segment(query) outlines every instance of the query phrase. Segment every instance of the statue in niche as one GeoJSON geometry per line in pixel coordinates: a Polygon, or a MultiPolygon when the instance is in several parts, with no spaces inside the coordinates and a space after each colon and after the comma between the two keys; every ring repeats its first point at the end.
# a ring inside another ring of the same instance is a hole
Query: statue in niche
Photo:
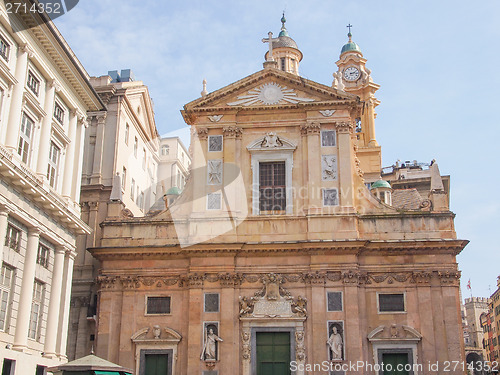
{"type": "Polygon", "coordinates": [[[261,147],[274,148],[283,146],[282,142],[279,138],[274,132],[270,132],[265,135],[264,139],[261,144],[261,147]]]}
{"type": "Polygon", "coordinates": [[[340,323],[331,323],[330,328],[330,335],[327,341],[330,349],[330,360],[343,360],[343,339],[342,334],[341,327],[340,323]]]}
{"type": "Polygon", "coordinates": [[[215,325],[211,324],[206,326],[204,345],[201,357],[202,360],[207,361],[216,361],[218,352],[218,342],[224,342],[216,333],[216,329],[215,325]]]}

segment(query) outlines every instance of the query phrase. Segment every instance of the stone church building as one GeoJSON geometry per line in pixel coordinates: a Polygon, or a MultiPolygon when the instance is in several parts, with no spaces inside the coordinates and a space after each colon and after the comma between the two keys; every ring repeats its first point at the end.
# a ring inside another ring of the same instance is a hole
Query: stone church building
{"type": "Polygon", "coordinates": [[[459,302],[459,278],[456,256],[468,242],[458,239],[437,165],[431,165],[431,191],[416,209],[401,209],[391,205],[392,188],[380,180],[381,150],[375,136],[375,107],[380,103],[374,96],[379,86],[374,83],[362,53],[349,32],[349,41],[342,48],[332,86],[309,81],[298,74],[302,54],[288,33],[284,22],[279,36],[263,39],[269,44],[264,69],[212,93],[203,92],[201,97],[185,105],[181,113],[192,130],[190,151],[192,158],[191,172],[182,195],[165,200],[165,209],[137,218],[123,212],[123,203],[117,198],[108,205],[108,216],[102,224],[102,245],[89,250],[100,262],[96,355],[134,370],[136,375],[293,374],[384,374],[382,363],[394,370],[391,374],[429,374],[429,364],[464,360],[459,302]]]}

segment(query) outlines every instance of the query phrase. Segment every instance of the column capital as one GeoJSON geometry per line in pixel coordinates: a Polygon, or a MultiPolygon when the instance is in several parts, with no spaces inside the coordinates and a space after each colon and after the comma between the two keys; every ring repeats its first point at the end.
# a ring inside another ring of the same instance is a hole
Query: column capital
{"type": "Polygon", "coordinates": [[[67,248],[66,246],[62,244],[59,244],[55,246],[55,253],[58,254],[65,254],[67,250],[67,248]]]}
{"type": "Polygon", "coordinates": [[[0,203],[0,216],[6,216],[12,211],[7,205],[3,204],[0,203]]]}
{"type": "Polygon", "coordinates": [[[29,43],[24,43],[19,46],[19,51],[23,52],[28,54],[29,58],[33,58],[34,54],[34,52],[32,48],[27,44],[29,43]]]}
{"type": "Polygon", "coordinates": [[[28,229],[28,236],[34,236],[39,237],[42,231],[39,227],[31,227],[29,228],[28,229]]]}
{"type": "Polygon", "coordinates": [[[96,115],[98,123],[98,125],[104,125],[107,116],[107,112],[101,112],[96,115]]]}
{"type": "Polygon", "coordinates": [[[198,128],[197,130],[196,128],[196,133],[197,137],[201,140],[206,140],[208,137],[208,129],[206,128],[198,128]]]}
{"type": "Polygon", "coordinates": [[[315,122],[311,122],[301,126],[300,128],[301,130],[301,134],[304,135],[308,135],[319,134],[321,128],[319,123],[315,122]]]}
{"type": "Polygon", "coordinates": [[[56,79],[52,79],[48,81],[48,87],[52,88],[50,89],[55,89],[56,92],[60,92],[61,90],[61,86],[57,81],[56,79]]]}
{"type": "Polygon", "coordinates": [[[66,248],[65,256],[71,260],[74,261],[76,259],[77,253],[74,249],[66,248]]]}

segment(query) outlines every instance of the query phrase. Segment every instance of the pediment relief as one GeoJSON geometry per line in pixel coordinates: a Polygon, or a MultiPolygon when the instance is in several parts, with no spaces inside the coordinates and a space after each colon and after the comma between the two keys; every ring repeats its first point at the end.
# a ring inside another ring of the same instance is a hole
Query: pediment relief
{"type": "Polygon", "coordinates": [[[298,147],[294,143],[284,137],[280,136],[273,132],[269,132],[262,137],[257,139],[247,146],[247,148],[250,152],[275,151],[293,151],[298,147]]]}
{"type": "Polygon", "coordinates": [[[179,333],[174,330],[170,328],[166,327],[162,329],[159,325],[154,325],[156,326],[142,328],[132,335],[131,340],[135,343],[148,343],[152,342],[159,343],[177,343],[181,341],[182,337],[179,333]]]}
{"type": "Polygon", "coordinates": [[[422,335],[415,329],[409,326],[403,325],[393,324],[389,326],[380,326],[374,329],[368,336],[368,340],[371,342],[384,341],[384,342],[399,341],[408,341],[417,342],[422,339],[422,335]]]}
{"type": "Polygon", "coordinates": [[[357,96],[310,80],[274,69],[265,69],[254,74],[191,102],[185,105],[184,110],[207,110],[217,108],[221,109],[242,108],[264,108],[272,106],[323,103],[327,102],[346,101],[357,102],[357,96]]]}
{"type": "Polygon", "coordinates": [[[239,296],[240,306],[240,318],[258,319],[265,318],[300,318],[305,319],[307,315],[307,300],[300,296],[294,298],[289,291],[281,286],[285,279],[280,275],[270,273],[261,277],[261,281],[264,285],[262,289],[255,293],[253,297],[239,296]]]}

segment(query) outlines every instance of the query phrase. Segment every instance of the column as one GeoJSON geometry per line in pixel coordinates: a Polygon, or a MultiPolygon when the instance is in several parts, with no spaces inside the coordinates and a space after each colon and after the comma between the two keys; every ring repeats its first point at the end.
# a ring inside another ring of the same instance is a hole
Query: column
{"type": "Polygon", "coordinates": [[[68,136],[70,140],[69,144],[67,146],[65,158],[64,168],[64,172],[62,176],[63,183],[62,184],[62,194],[64,198],[71,198],[71,189],[73,184],[73,180],[75,176],[77,168],[75,168],[75,144],[78,141],[75,136],[76,132],[77,124],[77,115],[76,110],[71,110],[69,120],[69,127],[68,136]]]}
{"type": "Polygon", "coordinates": [[[12,93],[11,106],[8,119],[5,143],[6,147],[14,152],[17,150],[18,137],[21,120],[21,115],[24,89],[27,75],[27,70],[28,56],[32,56],[33,53],[27,45],[26,43],[24,46],[19,46],[15,72],[15,77],[18,82],[13,88],[12,93]]]}
{"type": "Polygon", "coordinates": [[[3,255],[3,251],[6,233],[7,229],[8,221],[8,217],[10,210],[6,207],[2,205],[0,205],[0,268],[2,265],[3,255]]]}
{"type": "Polygon", "coordinates": [[[73,183],[71,189],[71,199],[75,202],[80,202],[80,193],[82,178],[82,173],[84,160],[84,156],[85,134],[86,130],[89,126],[89,123],[86,117],[83,117],[80,124],[77,121],[77,127],[75,148],[74,157],[74,163],[75,171],[73,175],[73,183]]]}
{"type": "Polygon", "coordinates": [[[371,97],[367,102],[368,108],[367,112],[368,122],[368,135],[369,141],[368,146],[371,147],[375,147],[379,146],[376,140],[375,135],[375,122],[374,101],[371,97]]]}
{"type": "Polygon", "coordinates": [[[46,93],[44,110],[47,114],[42,120],[39,146],[36,169],[37,174],[42,178],[46,178],[47,172],[47,166],[49,158],[52,122],[54,103],[54,98],[57,85],[54,79],[52,82],[48,82],[46,86],[46,93]]]}
{"type": "Polygon", "coordinates": [[[189,308],[188,317],[189,324],[188,328],[187,347],[187,374],[197,374],[201,373],[202,362],[200,360],[202,340],[203,340],[202,333],[204,327],[202,327],[202,315],[203,297],[202,290],[195,286],[189,286],[188,295],[188,304],[189,308]]]}
{"type": "Polygon", "coordinates": [[[97,114],[97,118],[98,124],[96,134],[96,142],[95,147],[94,162],[92,167],[91,184],[97,184],[101,183],[102,171],[102,159],[103,155],[105,124],[106,116],[106,112],[97,114]]]}
{"type": "Polygon", "coordinates": [[[74,260],[76,256],[76,252],[71,249],[65,251],[63,276],[62,280],[61,297],[59,312],[59,322],[56,345],[56,354],[62,359],[66,360],[66,352],[68,331],[69,315],[69,309],[70,297],[72,282],[74,260]]]}
{"type": "Polygon", "coordinates": [[[59,316],[61,304],[61,293],[63,278],[63,272],[65,252],[65,248],[62,246],[58,246],[55,251],[53,271],[49,305],[47,315],[47,325],[44,350],[44,356],[48,358],[56,358],[56,346],[59,320],[59,316]]]}
{"type": "Polygon", "coordinates": [[[22,281],[20,295],[19,306],[14,341],[13,349],[20,351],[24,351],[26,349],[27,345],[28,334],[33,295],[33,289],[35,274],[36,261],[39,242],[39,238],[41,231],[37,228],[30,228],[28,231],[28,237],[22,281]]]}
{"type": "Polygon", "coordinates": [[[351,143],[351,133],[353,130],[352,124],[348,123],[337,123],[338,142],[339,152],[338,162],[339,178],[339,202],[341,206],[348,207],[353,207],[354,203],[354,196],[353,173],[355,173],[353,169],[354,165],[353,154],[353,147],[351,143]]]}

